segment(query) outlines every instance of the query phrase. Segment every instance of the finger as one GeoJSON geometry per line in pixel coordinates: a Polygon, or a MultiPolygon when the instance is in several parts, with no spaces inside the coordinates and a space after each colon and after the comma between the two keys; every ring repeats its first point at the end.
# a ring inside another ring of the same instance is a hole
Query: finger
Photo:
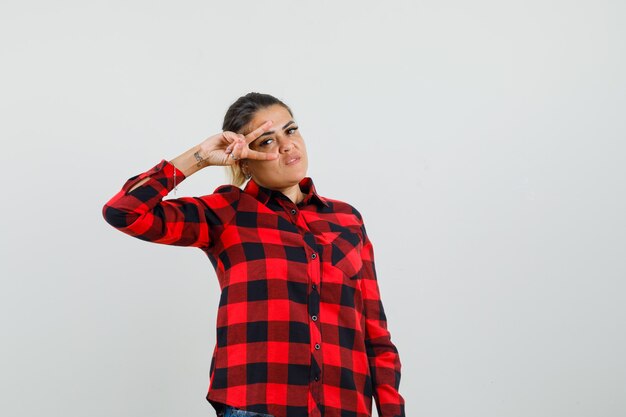
{"type": "Polygon", "coordinates": [[[226,138],[230,143],[229,144],[225,150],[226,155],[227,154],[231,153],[234,147],[237,143],[245,143],[245,139],[242,135],[231,132],[225,131],[227,132],[223,132],[222,136],[226,138]]]}
{"type": "Polygon", "coordinates": [[[233,155],[236,159],[233,160],[235,160],[240,159],[242,156],[243,145],[242,144],[240,141],[238,141],[232,144],[232,150],[231,155],[232,153],[231,159],[233,155]]]}
{"type": "Polygon", "coordinates": [[[232,144],[237,138],[237,135],[233,132],[228,131],[224,131],[223,133],[222,131],[222,137],[232,144]]]}
{"type": "Polygon", "coordinates": [[[241,157],[245,151],[246,145],[245,139],[241,138],[237,138],[237,140],[231,144],[231,145],[233,149],[237,146],[239,150],[239,154],[237,156],[241,157]]]}
{"type": "Polygon", "coordinates": [[[245,159],[248,158],[248,152],[250,152],[250,150],[247,146],[246,142],[243,140],[239,140],[234,146],[232,151],[232,155],[234,155],[237,159],[237,160],[241,159],[245,159]]]}
{"type": "Polygon", "coordinates": [[[236,139],[226,147],[225,152],[228,153],[232,152],[232,151],[236,144],[241,143],[246,143],[239,139],[238,138],[236,139]]]}
{"type": "Polygon", "coordinates": [[[248,144],[257,138],[268,129],[270,128],[274,121],[268,120],[259,127],[246,135],[245,138],[248,144]]]}
{"type": "Polygon", "coordinates": [[[274,160],[278,158],[279,157],[278,153],[273,153],[261,152],[248,149],[247,155],[246,158],[260,160],[274,160]]]}

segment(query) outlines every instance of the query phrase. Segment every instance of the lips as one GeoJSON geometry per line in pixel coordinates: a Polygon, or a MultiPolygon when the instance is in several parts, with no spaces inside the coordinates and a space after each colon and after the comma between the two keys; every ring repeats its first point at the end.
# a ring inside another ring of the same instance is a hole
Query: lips
{"type": "Polygon", "coordinates": [[[291,165],[298,162],[301,158],[300,156],[291,156],[285,161],[285,165],[291,165]]]}

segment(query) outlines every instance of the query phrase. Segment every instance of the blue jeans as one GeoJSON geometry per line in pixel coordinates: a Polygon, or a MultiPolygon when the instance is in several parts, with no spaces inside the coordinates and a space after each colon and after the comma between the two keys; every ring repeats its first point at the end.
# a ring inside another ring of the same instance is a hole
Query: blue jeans
{"type": "Polygon", "coordinates": [[[233,407],[226,404],[224,411],[223,417],[274,417],[273,415],[269,414],[260,413],[252,411],[244,410],[233,407]]]}

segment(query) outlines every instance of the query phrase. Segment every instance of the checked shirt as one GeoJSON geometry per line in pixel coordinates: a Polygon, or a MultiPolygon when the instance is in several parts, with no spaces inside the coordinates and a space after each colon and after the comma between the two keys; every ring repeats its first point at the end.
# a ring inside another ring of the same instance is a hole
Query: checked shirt
{"type": "Polygon", "coordinates": [[[225,405],[280,417],[371,417],[373,397],[380,417],[405,417],[404,400],[399,391],[401,365],[398,351],[391,340],[377,282],[373,249],[360,212],[348,203],[318,195],[310,177],[304,177],[299,184],[306,197],[297,205],[280,192],[263,187],[250,179],[243,189],[230,184],[217,187],[212,194],[163,200],[174,187],[174,170],[179,184],[186,176],[165,158],[151,169],[128,179],[121,189],[101,208],[104,219],[115,228],[140,240],[169,245],[197,247],[204,252],[212,264],[221,288],[216,327],[216,342],[211,358],[207,399],[219,415],[225,405]],[[127,191],[146,177],[151,179],[131,192],[127,191]]]}

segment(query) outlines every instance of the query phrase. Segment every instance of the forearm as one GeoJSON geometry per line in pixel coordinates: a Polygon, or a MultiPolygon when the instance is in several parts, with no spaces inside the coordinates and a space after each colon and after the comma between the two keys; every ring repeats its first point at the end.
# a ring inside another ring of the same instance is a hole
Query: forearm
{"type": "MultiPolygon", "coordinates": [[[[203,168],[209,166],[209,164],[205,158],[201,149],[200,145],[196,145],[175,158],[169,161],[172,164],[187,176],[189,176],[203,168]]],[[[129,193],[149,180],[149,178],[145,178],[133,186],[129,191],[129,193]]]]}
{"type": "Polygon", "coordinates": [[[208,209],[206,201],[212,201],[208,197],[203,204],[198,198],[190,197],[184,197],[166,200],[162,199],[175,187],[174,174],[178,171],[176,183],[182,182],[186,177],[182,172],[166,159],[162,159],[159,163],[147,170],[128,179],[119,191],[104,204],[102,211],[104,219],[113,227],[129,235],[147,241],[158,243],[185,246],[207,247],[211,241],[210,236],[212,232],[208,218],[205,214],[208,209]],[[145,183],[140,188],[135,187],[139,183],[145,183]],[[131,188],[137,189],[133,192],[129,192],[131,188]]]}

